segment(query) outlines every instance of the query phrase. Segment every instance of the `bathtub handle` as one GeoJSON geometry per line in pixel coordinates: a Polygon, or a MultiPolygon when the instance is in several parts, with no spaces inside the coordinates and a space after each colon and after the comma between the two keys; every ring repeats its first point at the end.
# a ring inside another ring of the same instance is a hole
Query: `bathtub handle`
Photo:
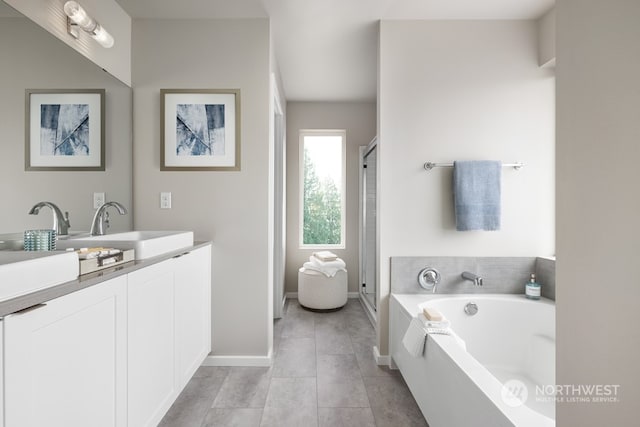
{"type": "Polygon", "coordinates": [[[437,286],[441,279],[441,274],[435,268],[427,267],[419,271],[418,279],[418,283],[423,289],[432,291],[435,294],[437,286]]]}

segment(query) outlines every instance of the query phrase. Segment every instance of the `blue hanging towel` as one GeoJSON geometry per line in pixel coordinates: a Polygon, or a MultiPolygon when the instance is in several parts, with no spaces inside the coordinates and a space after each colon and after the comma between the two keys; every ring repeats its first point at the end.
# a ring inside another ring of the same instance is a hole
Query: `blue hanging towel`
{"type": "Polygon", "coordinates": [[[457,231],[482,230],[492,231],[500,229],[501,211],[501,175],[502,165],[500,161],[455,161],[454,166],[454,195],[456,226],[457,231]]]}

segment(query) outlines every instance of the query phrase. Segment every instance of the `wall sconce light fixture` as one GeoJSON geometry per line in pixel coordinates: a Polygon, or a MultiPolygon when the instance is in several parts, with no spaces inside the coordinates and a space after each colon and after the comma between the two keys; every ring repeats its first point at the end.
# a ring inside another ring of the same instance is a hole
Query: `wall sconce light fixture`
{"type": "Polygon", "coordinates": [[[86,32],[101,45],[106,48],[111,48],[114,44],[114,39],[96,20],[89,16],[83,8],[75,1],[67,1],[64,5],[64,11],[67,16],[67,32],[75,38],[79,38],[79,34],[78,27],[86,32]]]}

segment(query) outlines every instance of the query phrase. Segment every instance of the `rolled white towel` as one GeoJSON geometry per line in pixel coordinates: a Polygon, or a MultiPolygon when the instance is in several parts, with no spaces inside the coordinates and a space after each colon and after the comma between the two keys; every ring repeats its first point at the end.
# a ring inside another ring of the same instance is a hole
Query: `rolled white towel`
{"type": "Polygon", "coordinates": [[[318,252],[314,252],[313,255],[314,257],[323,262],[334,261],[339,258],[338,257],[337,255],[330,251],[320,251],[318,252]]]}

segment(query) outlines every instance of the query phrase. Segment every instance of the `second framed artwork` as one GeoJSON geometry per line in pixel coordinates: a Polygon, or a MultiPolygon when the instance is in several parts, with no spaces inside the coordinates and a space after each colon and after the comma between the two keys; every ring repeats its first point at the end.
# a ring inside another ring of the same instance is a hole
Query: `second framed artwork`
{"type": "Polygon", "coordinates": [[[161,171],[240,171],[240,89],[161,89],[161,171]]]}

